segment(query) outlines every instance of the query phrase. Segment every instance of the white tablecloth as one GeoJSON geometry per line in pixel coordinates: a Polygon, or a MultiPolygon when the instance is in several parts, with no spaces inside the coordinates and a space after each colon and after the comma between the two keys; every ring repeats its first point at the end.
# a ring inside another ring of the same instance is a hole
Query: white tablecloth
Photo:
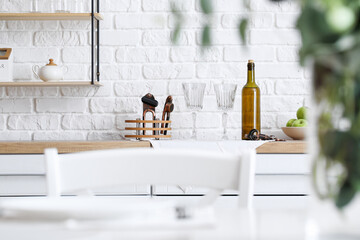
{"type": "Polygon", "coordinates": [[[130,230],[126,230],[115,224],[109,226],[102,229],[98,227],[76,229],[75,227],[69,227],[69,223],[59,222],[28,222],[0,220],[0,229],[1,239],[8,240],[50,240],[122,240],[120,239],[133,240],[158,240],[163,239],[169,240],[173,239],[180,240],[253,240],[303,240],[305,235],[306,214],[302,211],[278,211],[264,210],[252,211],[236,209],[225,209],[216,209],[215,215],[217,220],[216,228],[200,229],[195,228],[191,229],[153,230],[139,228],[130,230]]]}

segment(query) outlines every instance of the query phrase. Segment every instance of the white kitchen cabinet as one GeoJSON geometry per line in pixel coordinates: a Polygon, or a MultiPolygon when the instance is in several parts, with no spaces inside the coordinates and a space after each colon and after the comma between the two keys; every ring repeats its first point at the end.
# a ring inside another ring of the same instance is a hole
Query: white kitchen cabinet
{"type": "MultiPolygon", "coordinates": [[[[174,140],[172,141],[152,141],[153,147],[159,149],[199,149],[207,151],[238,153],[243,149],[256,149],[260,148],[264,149],[257,154],[256,163],[255,190],[255,194],[273,196],[277,195],[290,196],[305,195],[309,194],[310,186],[310,166],[311,160],[309,154],[304,154],[306,146],[305,142],[292,141],[284,142],[239,141],[239,140],[222,141],[218,142],[212,141],[184,141],[174,140]],[[263,148],[266,144],[267,148],[263,148]]],[[[187,195],[197,195],[204,194],[207,190],[196,188],[191,188],[188,186],[154,186],[154,195],[162,196],[187,195]]],[[[223,195],[232,195],[237,193],[234,191],[228,191],[223,195]]]]}
{"type": "MultiPolygon", "coordinates": [[[[256,165],[255,188],[255,194],[260,195],[305,195],[309,194],[310,188],[310,156],[307,154],[257,154],[256,165]]],[[[194,188],[187,186],[154,186],[154,194],[159,196],[164,195],[198,195],[206,193],[206,189],[194,188]]],[[[238,194],[233,191],[228,191],[223,194],[226,195],[238,194]]]]}
{"type": "Polygon", "coordinates": [[[306,175],[310,174],[311,166],[311,160],[309,154],[257,154],[256,170],[256,174],[278,174],[287,175],[285,174],[292,175],[306,175]]]}
{"type": "MultiPolygon", "coordinates": [[[[45,175],[14,175],[6,176],[2,175],[0,178],[0,196],[46,196],[46,182],[45,175]]],[[[150,195],[150,186],[135,185],[133,186],[122,186],[105,189],[96,189],[93,191],[95,195],[150,195]]],[[[68,195],[65,192],[64,195],[68,195]]]]}
{"type": "Polygon", "coordinates": [[[45,195],[46,191],[46,186],[45,177],[40,175],[0,175],[0,196],[32,196],[45,195]]]}
{"type": "MultiPolygon", "coordinates": [[[[307,195],[309,191],[310,156],[306,154],[257,154],[255,185],[255,194],[271,196],[278,195],[287,195],[291,196],[300,195],[307,195]]],[[[46,195],[45,166],[42,154],[2,154],[0,157],[0,196],[15,196],[46,195]]],[[[104,195],[150,195],[150,186],[144,185],[140,186],[117,187],[109,189],[102,189],[94,190],[95,194],[104,195]]],[[[207,190],[196,188],[188,188],[185,193],[179,188],[175,186],[153,186],[153,194],[158,196],[175,195],[197,195],[204,194],[207,190]]],[[[212,150],[216,150],[216,143],[209,144],[200,144],[200,148],[205,148],[211,146],[212,150]]],[[[232,195],[237,192],[229,191],[224,195],[232,195]]],[[[195,143],[192,148],[197,148],[195,143]]]]}
{"type": "MultiPolygon", "coordinates": [[[[257,154],[257,163],[255,181],[255,194],[262,195],[305,195],[309,194],[310,188],[310,177],[308,168],[310,160],[308,155],[304,154],[300,154],[292,157],[293,154],[283,154],[276,156],[279,154],[257,154]],[[282,165],[282,164],[287,158],[289,163],[282,165]],[[296,162],[299,167],[294,168],[296,162]],[[294,165],[289,164],[294,160],[294,165]],[[284,161],[282,161],[276,158],[278,157],[284,161]]],[[[175,186],[154,186],[154,195],[195,195],[204,194],[207,190],[198,188],[194,188],[187,186],[183,186],[179,187],[175,186]],[[184,193],[183,190],[187,190],[184,193]]],[[[228,195],[237,194],[234,191],[228,191],[223,194],[228,195]]]]}
{"type": "Polygon", "coordinates": [[[0,176],[6,175],[24,175],[28,174],[37,175],[44,175],[45,173],[45,166],[43,156],[42,154],[30,154],[28,155],[22,154],[18,155],[0,155],[0,176]]]}
{"type": "MultiPolygon", "coordinates": [[[[0,196],[39,196],[46,195],[46,191],[45,164],[43,156],[44,155],[38,154],[8,155],[0,155],[0,196]]],[[[146,185],[134,185],[132,186],[122,186],[105,189],[97,189],[93,192],[98,195],[150,195],[150,186],[146,185]]]]}

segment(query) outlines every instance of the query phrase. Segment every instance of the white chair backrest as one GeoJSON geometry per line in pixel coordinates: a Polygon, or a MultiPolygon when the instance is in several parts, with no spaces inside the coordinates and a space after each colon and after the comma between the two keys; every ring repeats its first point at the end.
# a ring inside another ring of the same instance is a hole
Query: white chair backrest
{"type": "Polygon", "coordinates": [[[93,151],[59,155],[56,149],[45,149],[45,158],[47,169],[47,184],[48,196],[53,196],[58,197],[64,192],[77,192],[94,189],[94,188],[136,184],[171,185],[180,185],[189,186],[206,187],[213,190],[204,200],[203,203],[211,203],[224,190],[239,190],[239,205],[242,207],[249,207],[252,201],[254,181],[255,155],[255,151],[245,151],[238,155],[213,152],[181,150],[145,149],[136,148],[138,149],[122,149],[93,151]]]}

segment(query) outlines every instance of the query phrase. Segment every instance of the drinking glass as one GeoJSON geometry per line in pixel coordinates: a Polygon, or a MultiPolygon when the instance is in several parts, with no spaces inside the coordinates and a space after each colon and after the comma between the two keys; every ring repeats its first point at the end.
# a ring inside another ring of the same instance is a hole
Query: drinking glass
{"type": "Polygon", "coordinates": [[[71,12],[75,13],[79,13],[83,12],[84,8],[84,4],[83,1],[79,0],[71,0],[68,7],[71,12]]]}
{"type": "Polygon", "coordinates": [[[32,0],[31,5],[31,12],[35,13],[39,13],[40,12],[39,7],[39,0],[32,0]]]}
{"type": "Polygon", "coordinates": [[[206,84],[204,83],[183,83],[183,87],[186,104],[188,108],[192,110],[193,127],[192,134],[192,139],[196,140],[196,128],[195,130],[196,122],[196,111],[201,110],[203,107],[203,102],[206,84]]]}
{"type": "Polygon", "coordinates": [[[78,9],[77,2],[79,1],[75,0],[71,0],[68,5],[68,10],[69,8],[70,12],[75,13],[79,12],[78,9]]]}
{"type": "Polygon", "coordinates": [[[55,12],[60,13],[69,13],[70,11],[68,9],[67,5],[67,1],[65,0],[58,0],[58,3],[57,8],[55,12]]]}
{"type": "Polygon", "coordinates": [[[82,0],[78,0],[77,3],[77,12],[84,12],[84,2],[82,0]]]}
{"type": "Polygon", "coordinates": [[[228,138],[227,133],[227,129],[228,111],[233,109],[234,102],[237,88],[237,84],[228,83],[224,83],[222,84],[216,84],[214,85],[216,96],[218,108],[223,111],[222,121],[223,123],[223,140],[227,140],[228,138]]]}

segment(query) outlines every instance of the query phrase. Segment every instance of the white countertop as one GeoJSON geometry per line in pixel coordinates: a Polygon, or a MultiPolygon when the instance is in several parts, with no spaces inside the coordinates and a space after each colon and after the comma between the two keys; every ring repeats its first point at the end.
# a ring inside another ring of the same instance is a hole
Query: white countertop
{"type": "Polygon", "coordinates": [[[227,141],[199,141],[177,140],[163,140],[159,141],[155,140],[150,141],[154,148],[180,149],[190,149],[195,148],[199,150],[229,152],[234,153],[239,150],[244,149],[255,149],[260,146],[269,141],[243,141],[239,140],[227,141]]]}

